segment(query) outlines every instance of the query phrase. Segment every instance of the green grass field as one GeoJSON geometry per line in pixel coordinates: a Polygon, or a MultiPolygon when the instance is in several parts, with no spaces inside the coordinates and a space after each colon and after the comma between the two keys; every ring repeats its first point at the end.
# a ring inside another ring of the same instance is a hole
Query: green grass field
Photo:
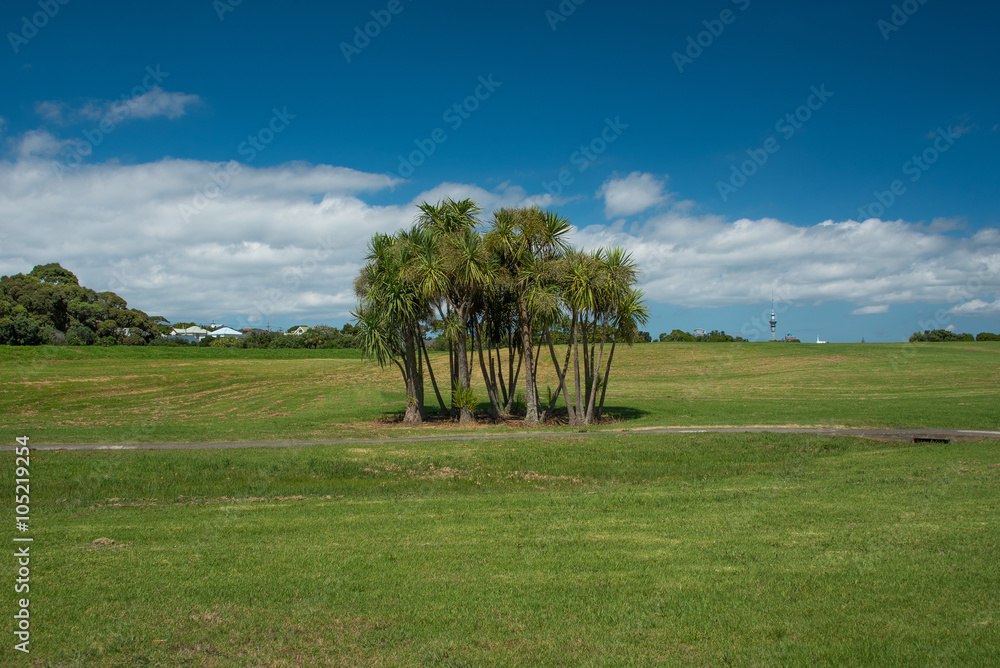
{"type": "MultiPolygon", "coordinates": [[[[896,445],[844,438],[766,435],[619,435],[535,439],[206,451],[39,452],[32,460],[32,654],[4,665],[68,666],[545,665],[995,665],[1000,635],[1000,448],[1000,442],[941,445],[896,445]]],[[[2,496],[12,498],[11,477],[3,476],[2,496]]]]}
{"type": "MultiPolygon", "coordinates": [[[[406,432],[393,422],[406,404],[396,367],[381,369],[350,351],[44,347],[40,348],[0,348],[0,430],[28,434],[38,443],[204,442],[209,441],[308,440],[459,431],[445,422],[406,432]]],[[[606,410],[619,419],[614,428],[661,426],[818,426],[1000,429],[1000,343],[949,344],[647,344],[618,350],[606,410]]],[[[549,365],[541,365],[541,395],[557,384],[549,365]]],[[[446,376],[446,355],[435,357],[438,376],[446,376]]],[[[510,427],[485,425],[471,431],[506,431],[510,427]]],[[[432,410],[433,394],[428,382],[427,399],[432,410]]]]}
{"type": "MultiPolygon", "coordinates": [[[[1000,638],[1000,443],[904,444],[802,435],[748,434],[565,434],[561,426],[549,437],[208,450],[36,451],[30,464],[31,655],[15,652],[12,632],[0,652],[0,665],[93,666],[869,665],[995,665],[1000,638]]],[[[0,349],[0,428],[10,447],[23,434],[33,443],[290,440],[461,433],[446,421],[406,430],[394,422],[404,404],[395,370],[379,370],[350,351],[252,351],[217,349],[0,349]]],[[[601,430],[674,425],[802,425],[998,429],[1000,344],[905,345],[644,345],[621,351],[608,402],[618,419],[601,430]]],[[[0,491],[12,525],[15,513],[14,455],[8,451],[10,473],[0,477],[0,491]]],[[[8,629],[14,628],[16,560],[8,555],[8,629]]],[[[469,433],[512,432],[517,425],[479,425],[469,433]]]]}

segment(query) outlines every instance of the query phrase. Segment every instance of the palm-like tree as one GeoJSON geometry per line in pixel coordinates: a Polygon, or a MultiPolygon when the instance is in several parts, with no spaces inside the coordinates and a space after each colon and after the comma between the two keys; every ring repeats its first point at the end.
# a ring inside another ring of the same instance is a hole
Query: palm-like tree
{"type": "Polygon", "coordinates": [[[459,200],[447,199],[434,205],[425,202],[420,205],[419,228],[427,237],[426,253],[421,253],[421,261],[414,266],[414,279],[421,287],[422,294],[438,309],[442,325],[452,347],[452,394],[453,410],[457,405],[459,422],[463,424],[472,421],[472,408],[471,373],[467,346],[470,322],[474,316],[474,308],[482,292],[489,289],[495,273],[495,265],[483,244],[483,239],[477,230],[481,225],[478,216],[481,210],[471,199],[459,200]]]}
{"type": "Polygon", "coordinates": [[[547,290],[547,276],[552,264],[567,248],[566,236],[571,228],[568,220],[555,213],[542,210],[536,206],[531,208],[501,209],[494,213],[492,226],[486,236],[486,241],[501,267],[499,279],[515,296],[522,357],[525,373],[526,425],[536,425],[539,420],[536,368],[533,351],[535,319],[539,309],[545,308],[552,294],[547,290]]]}
{"type": "Polygon", "coordinates": [[[570,398],[569,388],[564,385],[570,425],[587,425],[600,418],[616,344],[619,340],[631,342],[637,333],[639,323],[644,324],[649,317],[641,293],[633,288],[637,278],[637,268],[630,256],[620,247],[586,253],[578,251],[567,253],[562,265],[561,281],[562,299],[570,317],[569,345],[562,370],[556,367],[561,383],[566,382],[567,366],[572,354],[574,389],[574,397],[570,398]],[[612,348],[605,363],[604,356],[605,346],[610,340],[612,348]],[[596,403],[599,388],[601,392],[600,406],[596,403]]]}
{"type": "Polygon", "coordinates": [[[396,364],[402,374],[406,388],[407,402],[403,423],[418,424],[424,419],[422,369],[418,343],[422,338],[421,320],[428,314],[427,302],[415,285],[406,276],[407,263],[411,260],[411,247],[401,239],[406,235],[394,236],[376,234],[369,243],[365,264],[355,282],[355,291],[359,299],[359,307],[352,313],[360,330],[363,352],[383,367],[390,362],[396,364]]]}
{"type": "Polygon", "coordinates": [[[640,291],[636,290],[637,266],[622,248],[584,252],[570,249],[565,239],[571,226],[566,218],[537,207],[500,209],[494,213],[490,228],[482,232],[478,206],[470,200],[447,200],[435,204],[421,203],[416,226],[393,235],[377,234],[370,240],[366,262],[354,285],[360,302],[355,314],[366,354],[382,365],[396,363],[406,383],[407,403],[405,422],[416,423],[424,419],[423,363],[427,368],[442,412],[446,411],[423,340],[426,322],[445,333],[451,348],[452,411],[463,424],[472,420],[471,369],[476,352],[494,417],[510,413],[522,368],[525,382],[526,424],[534,425],[551,413],[560,394],[564,394],[570,425],[589,424],[601,416],[617,342],[631,343],[649,316],[640,291]],[[536,377],[542,343],[546,340],[560,384],[546,411],[540,413],[536,377]],[[560,364],[550,335],[557,322],[568,322],[569,344],[560,364]],[[503,347],[507,347],[507,381],[494,361],[503,361],[503,347]],[[605,362],[605,346],[610,342],[610,350],[605,362]],[[568,373],[572,361],[572,388],[568,373]]]}
{"type": "Polygon", "coordinates": [[[602,418],[605,397],[612,363],[617,342],[621,341],[630,345],[635,341],[638,334],[640,325],[644,325],[648,322],[649,312],[644,300],[642,291],[631,287],[620,294],[615,306],[615,312],[613,318],[614,328],[612,334],[612,344],[607,363],[601,388],[601,397],[593,418],[598,420],[602,418]]]}

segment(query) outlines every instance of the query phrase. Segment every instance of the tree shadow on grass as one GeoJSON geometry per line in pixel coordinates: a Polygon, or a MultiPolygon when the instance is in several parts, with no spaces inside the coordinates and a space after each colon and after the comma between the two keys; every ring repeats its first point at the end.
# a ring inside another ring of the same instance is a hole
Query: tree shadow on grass
{"type": "MultiPolygon", "coordinates": [[[[592,425],[606,425],[630,422],[649,416],[651,412],[633,407],[619,406],[606,406],[601,420],[592,425]]],[[[488,401],[478,403],[474,416],[474,425],[505,425],[515,428],[524,427],[524,414],[519,414],[507,416],[497,420],[490,414],[490,405],[488,401]]],[[[425,407],[426,414],[423,425],[435,425],[458,424],[458,419],[449,412],[441,412],[440,407],[436,405],[425,407]]],[[[545,423],[535,427],[548,427],[566,426],[568,422],[568,414],[565,407],[558,407],[547,419],[545,423]]],[[[384,424],[402,424],[405,414],[405,409],[384,412],[375,422],[384,424]]]]}

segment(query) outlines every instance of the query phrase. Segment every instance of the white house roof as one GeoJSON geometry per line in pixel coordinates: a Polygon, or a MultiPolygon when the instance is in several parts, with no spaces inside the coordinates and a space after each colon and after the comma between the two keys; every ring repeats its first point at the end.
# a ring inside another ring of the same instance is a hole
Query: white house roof
{"type": "Polygon", "coordinates": [[[194,326],[186,328],[175,328],[171,331],[173,335],[203,335],[208,334],[208,330],[198,326],[194,326]]]}
{"type": "Polygon", "coordinates": [[[216,336],[242,336],[242,332],[229,327],[225,326],[210,332],[211,335],[216,336]]]}

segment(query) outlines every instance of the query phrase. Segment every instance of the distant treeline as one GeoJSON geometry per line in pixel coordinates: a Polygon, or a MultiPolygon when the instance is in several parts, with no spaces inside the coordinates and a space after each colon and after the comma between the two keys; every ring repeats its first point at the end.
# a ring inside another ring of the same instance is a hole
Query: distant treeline
{"type": "Polygon", "coordinates": [[[978,341],[1000,341],[1000,335],[986,332],[982,332],[974,337],[969,333],[957,333],[944,329],[938,329],[934,330],[925,330],[922,332],[915,332],[909,339],[910,342],[942,342],[963,341],[967,342],[978,341]]]}
{"type": "Polygon", "coordinates": [[[670,334],[662,333],[658,336],[658,341],[663,342],[704,342],[715,343],[744,342],[747,340],[741,337],[728,335],[723,331],[714,330],[696,336],[688,332],[677,329],[674,329],[670,334]]]}
{"type": "Polygon", "coordinates": [[[301,335],[288,335],[282,332],[264,331],[251,331],[239,337],[205,337],[200,343],[192,345],[254,349],[306,348],[311,349],[340,349],[361,347],[357,328],[347,323],[342,329],[324,325],[313,327],[301,335]]]}

